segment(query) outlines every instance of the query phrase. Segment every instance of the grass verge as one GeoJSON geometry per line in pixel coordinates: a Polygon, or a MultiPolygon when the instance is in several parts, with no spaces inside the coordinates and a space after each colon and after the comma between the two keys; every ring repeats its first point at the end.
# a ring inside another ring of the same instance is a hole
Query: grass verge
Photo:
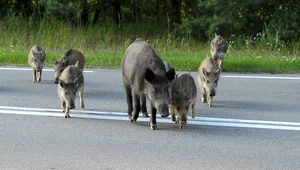
{"type": "MultiPolygon", "coordinates": [[[[0,38],[0,65],[28,66],[27,61],[28,52],[33,45],[38,44],[43,47],[47,55],[45,66],[52,66],[53,60],[58,59],[70,48],[82,50],[86,57],[86,67],[91,68],[120,68],[122,57],[126,49],[135,39],[139,37],[147,40],[162,58],[163,60],[167,60],[177,70],[197,70],[201,62],[209,53],[209,42],[199,42],[190,38],[178,38],[175,34],[164,29],[156,29],[162,27],[157,24],[147,24],[147,23],[136,25],[125,25],[117,27],[113,25],[106,24],[91,26],[87,28],[76,28],[67,24],[55,22],[50,20],[43,20],[37,23],[30,19],[28,21],[24,19],[12,17],[0,23],[0,30],[3,34],[0,38]]],[[[269,42],[261,41],[255,45],[250,45],[244,42],[243,37],[235,38],[227,39],[229,46],[223,65],[223,72],[246,72],[293,73],[300,73],[299,42],[294,43],[290,48],[283,46],[276,45],[276,47],[269,42]]],[[[254,37],[262,41],[263,37],[254,37]]]]}

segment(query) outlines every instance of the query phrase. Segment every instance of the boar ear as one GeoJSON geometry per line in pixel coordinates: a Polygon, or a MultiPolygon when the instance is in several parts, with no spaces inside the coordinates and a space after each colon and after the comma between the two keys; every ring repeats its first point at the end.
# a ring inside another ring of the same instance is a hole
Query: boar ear
{"type": "Polygon", "coordinates": [[[169,81],[171,81],[175,78],[176,72],[175,74],[175,70],[172,66],[166,74],[167,77],[169,81]]]}
{"type": "Polygon", "coordinates": [[[42,56],[45,57],[46,57],[45,51],[43,49],[42,51],[42,56]]]}
{"type": "Polygon", "coordinates": [[[203,68],[202,67],[202,71],[203,75],[207,77],[209,73],[203,68]]]}
{"type": "Polygon", "coordinates": [[[59,80],[59,83],[60,87],[64,88],[65,86],[65,82],[63,80],[59,80]]]}
{"type": "Polygon", "coordinates": [[[75,65],[76,66],[78,67],[79,65],[79,61],[77,61],[75,65]]]}
{"type": "Polygon", "coordinates": [[[64,66],[68,66],[68,58],[63,60],[63,64],[64,66]]]}
{"type": "Polygon", "coordinates": [[[220,73],[220,69],[218,69],[215,74],[215,75],[219,75],[220,73]]]}
{"type": "Polygon", "coordinates": [[[57,62],[59,61],[55,60],[53,61],[54,65],[57,65],[59,63],[57,62]]]}
{"type": "Polygon", "coordinates": [[[149,68],[147,68],[145,74],[145,78],[148,82],[152,82],[154,80],[155,76],[155,75],[151,69],[149,68]]]}
{"type": "Polygon", "coordinates": [[[77,87],[78,81],[78,77],[76,79],[75,78],[73,82],[77,87]]]}
{"type": "Polygon", "coordinates": [[[216,32],[215,33],[215,37],[217,37],[218,36],[216,32]]]}

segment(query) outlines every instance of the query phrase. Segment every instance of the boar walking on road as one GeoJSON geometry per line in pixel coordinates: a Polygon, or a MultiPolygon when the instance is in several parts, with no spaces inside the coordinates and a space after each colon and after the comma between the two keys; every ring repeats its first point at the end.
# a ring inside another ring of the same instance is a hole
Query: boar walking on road
{"type": "Polygon", "coordinates": [[[46,57],[45,51],[39,46],[37,44],[30,49],[28,57],[28,64],[32,67],[33,71],[33,83],[38,82],[40,82],[42,77],[42,71],[46,57]]]}
{"type": "Polygon", "coordinates": [[[83,74],[80,68],[79,67],[79,62],[77,62],[76,65],[71,65],[64,69],[59,78],[58,89],[58,95],[61,100],[61,106],[63,110],[65,118],[70,118],[69,112],[70,110],[75,108],[75,100],[76,94],[77,92],[80,98],[80,107],[82,108],[86,107],[84,105],[83,95],[84,83],[84,79],[83,74]]]}
{"type": "Polygon", "coordinates": [[[57,85],[60,76],[63,70],[70,65],[75,65],[78,60],[79,62],[78,68],[79,67],[81,71],[83,71],[85,64],[85,57],[82,53],[82,52],[76,50],[70,49],[61,57],[59,61],[55,60],[54,61],[54,70],[55,68],[54,83],[56,83],[57,85]]]}
{"type": "Polygon", "coordinates": [[[226,53],[228,48],[227,44],[224,38],[215,34],[215,36],[211,42],[211,54],[213,59],[218,62],[219,68],[222,69],[222,64],[226,53]]]}
{"type": "Polygon", "coordinates": [[[211,58],[207,58],[203,60],[198,70],[198,79],[199,85],[201,89],[202,97],[202,103],[206,103],[208,99],[208,105],[209,107],[213,107],[213,97],[214,97],[216,93],[216,89],[220,75],[220,70],[216,61],[211,58]]]}
{"type": "Polygon", "coordinates": [[[187,122],[187,115],[190,110],[193,118],[195,118],[195,114],[194,110],[196,101],[197,94],[197,90],[195,82],[193,78],[193,77],[188,74],[184,74],[177,78],[176,78],[171,82],[169,90],[170,96],[170,110],[172,118],[172,119],[175,123],[179,123],[179,128],[182,130],[187,122]],[[177,116],[177,121],[175,115],[175,113],[177,116]]]}
{"type": "MultiPolygon", "coordinates": [[[[141,96],[141,107],[143,108],[141,108],[143,116],[145,117],[149,117],[148,113],[147,113],[146,98],[146,97],[143,93],[141,96]]],[[[166,69],[166,72],[168,72],[171,68],[175,70],[167,61],[163,61],[164,64],[166,69]]]]}
{"type": "Polygon", "coordinates": [[[174,79],[175,73],[174,69],[170,69],[167,73],[165,67],[165,66],[162,60],[159,56],[147,42],[139,40],[135,40],[127,49],[123,57],[122,62],[122,72],[124,88],[126,92],[128,109],[128,115],[131,122],[136,122],[140,112],[141,108],[140,104],[140,100],[144,98],[143,95],[145,95],[150,101],[151,105],[150,128],[154,130],[158,129],[157,128],[156,121],[156,115],[157,109],[162,117],[168,117],[169,113],[168,108],[169,98],[168,89],[170,81],[174,79]]]}

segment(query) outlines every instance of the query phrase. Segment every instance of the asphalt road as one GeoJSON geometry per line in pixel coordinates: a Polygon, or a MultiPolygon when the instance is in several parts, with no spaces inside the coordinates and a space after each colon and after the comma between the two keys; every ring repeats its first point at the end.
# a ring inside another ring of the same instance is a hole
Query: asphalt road
{"type": "MultiPolygon", "coordinates": [[[[60,111],[60,102],[56,92],[57,85],[53,83],[53,73],[51,68],[44,72],[42,82],[34,84],[32,82],[32,72],[26,70],[7,70],[0,66],[0,107],[7,107],[3,112],[0,108],[0,169],[231,169],[299,169],[300,134],[298,130],[267,129],[263,127],[248,127],[210,125],[192,124],[193,120],[189,119],[185,129],[179,130],[177,124],[158,122],[158,131],[150,130],[147,122],[139,121],[135,124],[131,124],[128,120],[105,120],[91,117],[98,111],[107,112],[125,113],[127,109],[125,94],[122,83],[120,70],[101,69],[89,70],[84,73],[85,79],[85,110],[77,109],[70,113],[73,118],[65,119],[60,111]],[[27,115],[25,109],[32,110],[40,110],[39,115],[27,115]],[[54,109],[53,114],[62,116],[47,115],[45,109],[54,109]],[[19,115],[15,108],[16,106],[24,115],[19,115]],[[86,118],[78,118],[84,114],[89,116],[86,118]],[[5,110],[12,111],[6,114],[5,110]]],[[[239,121],[245,121],[252,120],[282,123],[293,122],[298,129],[300,121],[299,108],[299,98],[300,74],[286,74],[282,75],[222,73],[214,102],[215,108],[210,108],[200,102],[201,96],[199,89],[196,107],[196,114],[197,118],[233,119],[239,121]]],[[[197,72],[190,72],[196,81],[197,72]]],[[[80,106],[78,97],[75,106],[80,106]]],[[[165,122],[172,121],[166,118],[165,122]]],[[[178,72],[179,75],[185,72],[178,72]]]]}

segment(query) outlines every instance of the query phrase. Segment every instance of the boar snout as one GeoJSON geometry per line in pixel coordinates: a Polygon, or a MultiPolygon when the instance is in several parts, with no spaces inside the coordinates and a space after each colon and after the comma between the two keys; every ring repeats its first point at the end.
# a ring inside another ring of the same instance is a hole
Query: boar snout
{"type": "Polygon", "coordinates": [[[214,97],[215,95],[215,90],[212,90],[209,95],[209,96],[214,97]]]}
{"type": "Polygon", "coordinates": [[[55,79],[54,82],[56,84],[58,84],[58,79],[55,79]]]}
{"type": "Polygon", "coordinates": [[[168,109],[169,111],[168,107],[164,107],[160,110],[160,114],[162,118],[167,118],[169,116],[169,112],[168,109]]]}

